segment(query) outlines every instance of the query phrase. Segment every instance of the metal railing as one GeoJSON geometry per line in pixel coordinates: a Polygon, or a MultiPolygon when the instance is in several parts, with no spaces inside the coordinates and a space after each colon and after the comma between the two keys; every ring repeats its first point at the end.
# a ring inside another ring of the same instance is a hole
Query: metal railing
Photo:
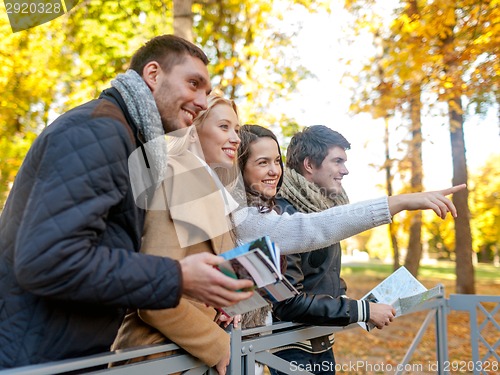
{"type": "Polygon", "coordinates": [[[276,323],[271,326],[260,327],[248,330],[233,330],[231,340],[231,360],[228,373],[231,374],[254,375],[255,367],[255,361],[285,373],[302,374],[311,374],[310,372],[297,370],[291,372],[290,363],[270,353],[274,349],[293,343],[298,342],[339,332],[354,327],[354,325],[348,327],[318,326],[308,326],[291,323],[276,323]]]}
{"type": "MultiPolygon", "coordinates": [[[[253,375],[256,361],[287,374],[312,374],[312,373],[299,368],[271,353],[273,349],[292,343],[343,331],[360,326],[356,324],[345,327],[303,326],[290,323],[282,323],[246,331],[234,331],[231,339],[232,347],[232,354],[229,374],[238,374],[253,375]],[[262,336],[251,339],[245,339],[245,335],[260,333],[262,336]]],[[[436,332],[436,350],[437,372],[441,374],[446,374],[444,366],[447,362],[447,315],[448,311],[446,298],[437,298],[423,303],[409,313],[421,311],[429,311],[414,339],[401,362],[395,368],[395,374],[403,374],[412,356],[430,323],[435,320],[436,332]]]]}
{"type": "Polygon", "coordinates": [[[462,295],[450,295],[449,302],[450,310],[463,311],[469,313],[471,339],[472,357],[472,361],[464,363],[464,369],[468,371],[473,371],[475,375],[483,374],[500,373],[500,324],[495,319],[495,315],[498,314],[500,319],[500,296],[462,295]],[[488,342],[485,330],[488,328],[499,333],[493,336],[493,342],[488,342]],[[480,350],[481,343],[485,348],[485,352],[481,357],[480,350]],[[487,304],[490,305],[491,310],[488,312],[487,304]]]}
{"type": "MultiPolygon", "coordinates": [[[[495,342],[488,342],[481,333],[488,326],[500,332],[500,324],[495,320],[495,316],[500,310],[500,296],[451,295],[449,299],[439,298],[427,301],[410,312],[429,311],[402,360],[396,368],[396,374],[402,374],[431,322],[435,322],[436,337],[435,342],[437,367],[436,372],[441,375],[453,372],[448,359],[447,315],[453,310],[469,312],[470,322],[473,368],[468,370],[478,374],[500,373],[487,363],[500,365],[500,334],[495,342]],[[486,353],[481,357],[479,353],[479,343],[486,347],[486,353]],[[483,305],[486,303],[497,305],[490,311],[483,305]],[[479,316],[484,316],[485,320],[481,322],[479,316]]],[[[181,372],[186,375],[216,375],[215,370],[211,369],[173,344],[166,344],[116,351],[82,358],[67,360],[0,371],[0,375],[41,375],[58,374],[75,371],[80,373],[101,374],[105,373],[126,374],[173,374],[181,372]],[[159,353],[172,351],[177,350],[175,354],[160,358],[109,368],[108,364],[159,353]]],[[[290,363],[272,354],[273,349],[296,342],[345,331],[358,326],[357,324],[346,327],[320,326],[309,326],[291,323],[277,323],[272,325],[242,331],[237,329],[231,331],[231,360],[228,370],[228,375],[254,375],[255,363],[258,362],[287,374],[312,374],[299,368],[291,368],[290,363]]]]}

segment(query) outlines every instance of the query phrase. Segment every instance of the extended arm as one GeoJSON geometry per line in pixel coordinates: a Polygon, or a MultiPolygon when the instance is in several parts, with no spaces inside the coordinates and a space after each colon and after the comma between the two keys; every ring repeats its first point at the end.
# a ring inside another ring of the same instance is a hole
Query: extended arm
{"type": "Polygon", "coordinates": [[[456,210],[454,204],[445,196],[465,189],[466,185],[459,185],[445,190],[417,193],[405,194],[365,201],[347,205],[337,206],[321,212],[308,214],[300,213],[279,215],[273,211],[265,214],[260,213],[257,208],[249,207],[237,211],[234,215],[237,235],[240,241],[247,242],[264,235],[269,235],[273,241],[279,244],[284,254],[299,253],[319,249],[380,225],[390,223],[392,215],[405,210],[417,210],[432,209],[443,219],[449,211],[456,217],[456,210]]]}
{"type": "Polygon", "coordinates": [[[453,194],[466,188],[466,184],[462,184],[450,188],[437,191],[423,192],[418,193],[402,194],[389,197],[388,199],[389,209],[392,216],[404,210],[419,210],[432,209],[437,215],[443,219],[445,218],[447,213],[450,212],[454,218],[458,215],[455,207],[451,201],[445,196],[453,194]]]}
{"type": "Polygon", "coordinates": [[[304,214],[300,213],[279,215],[273,211],[263,214],[253,207],[244,208],[235,213],[236,232],[239,240],[243,242],[248,242],[264,235],[269,235],[273,241],[279,244],[283,254],[299,253],[323,248],[359,233],[377,226],[391,222],[387,197],[381,198],[343,206],[338,206],[319,213],[304,214]]]}

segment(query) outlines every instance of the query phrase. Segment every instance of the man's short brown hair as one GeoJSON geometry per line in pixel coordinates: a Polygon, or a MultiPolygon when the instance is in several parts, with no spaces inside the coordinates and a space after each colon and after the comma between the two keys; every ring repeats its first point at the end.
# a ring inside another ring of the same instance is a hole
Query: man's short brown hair
{"type": "Polygon", "coordinates": [[[159,63],[163,71],[167,73],[175,66],[183,62],[186,56],[189,55],[200,59],[206,65],[208,65],[208,59],[206,55],[200,48],[184,39],[174,35],[161,35],[150,40],[135,52],[131,60],[130,69],[135,70],[138,74],[142,76],[144,67],[151,61],[155,61],[159,63]]]}
{"type": "Polygon", "coordinates": [[[320,167],[323,161],[328,154],[330,148],[335,147],[340,147],[345,150],[350,149],[350,143],[339,133],[323,125],[316,125],[305,128],[293,136],[287,149],[286,166],[301,174],[303,162],[306,158],[310,159],[315,167],[320,167]]]}

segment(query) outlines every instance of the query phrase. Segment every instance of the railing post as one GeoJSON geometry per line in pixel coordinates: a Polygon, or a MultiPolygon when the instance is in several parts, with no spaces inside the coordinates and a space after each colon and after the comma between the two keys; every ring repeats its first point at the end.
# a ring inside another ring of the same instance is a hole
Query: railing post
{"type": "Polygon", "coordinates": [[[231,337],[230,346],[231,353],[230,358],[230,363],[228,367],[227,375],[242,375],[242,332],[240,328],[235,329],[231,324],[230,326],[232,327],[230,333],[231,337]]]}
{"type": "Polygon", "coordinates": [[[470,295],[454,294],[450,296],[450,310],[465,311],[469,313],[470,329],[470,340],[472,352],[472,360],[471,364],[475,375],[486,374],[487,369],[483,368],[483,364],[496,363],[494,371],[498,371],[498,363],[500,363],[500,354],[496,351],[500,346],[500,338],[494,344],[490,344],[483,335],[482,331],[488,323],[492,324],[491,329],[500,331],[500,326],[495,319],[495,315],[500,309],[500,296],[482,295],[470,295]],[[479,344],[483,344],[488,351],[481,357],[479,351],[479,344]],[[491,312],[487,311],[483,304],[488,303],[496,304],[491,312]],[[479,325],[479,319],[484,317],[484,321],[479,325]]]}
{"type": "Polygon", "coordinates": [[[447,314],[449,313],[448,304],[448,299],[442,298],[442,302],[437,308],[435,313],[436,331],[436,352],[438,364],[438,375],[444,375],[450,373],[447,371],[445,371],[444,366],[448,361],[448,350],[447,327],[447,314]]]}

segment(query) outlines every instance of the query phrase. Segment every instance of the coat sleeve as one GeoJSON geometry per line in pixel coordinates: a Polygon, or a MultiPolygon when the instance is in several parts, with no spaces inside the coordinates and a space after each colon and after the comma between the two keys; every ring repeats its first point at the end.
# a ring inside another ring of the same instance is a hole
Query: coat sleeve
{"type": "Polygon", "coordinates": [[[324,325],[345,326],[357,322],[367,322],[369,319],[369,304],[365,301],[356,300],[340,297],[334,298],[328,295],[323,295],[302,293],[292,298],[273,305],[273,312],[276,317],[281,320],[314,325],[324,325]]]}
{"type": "Polygon", "coordinates": [[[316,325],[328,325],[343,326],[360,321],[368,321],[369,317],[369,304],[365,301],[360,301],[339,297],[335,298],[329,295],[321,294],[304,293],[302,284],[304,277],[301,266],[301,254],[294,254],[287,256],[287,265],[286,276],[288,280],[296,287],[300,294],[287,300],[273,304],[273,313],[275,317],[281,320],[316,325]]]}
{"type": "Polygon", "coordinates": [[[357,234],[380,225],[390,223],[391,217],[389,210],[387,197],[375,199],[347,205],[336,206],[318,213],[295,213],[291,215],[287,213],[280,215],[274,211],[266,213],[260,213],[256,207],[246,207],[236,211],[234,215],[237,237],[243,243],[251,241],[266,234],[281,247],[283,254],[288,254],[306,252],[326,247],[357,234]]]}
{"type": "Polygon", "coordinates": [[[146,323],[155,328],[172,341],[195,357],[201,359],[204,363],[210,367],[214,366],[230,352],[230,335],[226,332],[214,322],[215,314],[215,310],[200,303],[181,298],[179,305],[175,308],[160,310],[139,310],[139,316],[146,323]]]}
{"type": "Polygon", "coordinates": [[[23,288],[35,294],[58,299],[114,306],[138,308],[162,308],[173,307],[178,303],[181,293],[181,271],[178,262],[171,259],[136,253],[131,239],[125,239],[120,242],[131,246],[116,247],[110,237],[122,235],[128,238],[127,232],[136,228],[120,227],[120,223],[111,224],[107,218],[112,211],[115,216],[133,215],[134,207],[124,207],[123,201],[130,188],[128,169],[128,156],[134,149],[123,125],[109,118],[96,118],[78,122],[71,116],[67,122],[76,122],[49,132],[32,148],[25,172],[32,175],[33,186],[17,236],[14,261],[16,277],[23,288]],[[117,207],[130,211],[116,213],[117,207]]]}

